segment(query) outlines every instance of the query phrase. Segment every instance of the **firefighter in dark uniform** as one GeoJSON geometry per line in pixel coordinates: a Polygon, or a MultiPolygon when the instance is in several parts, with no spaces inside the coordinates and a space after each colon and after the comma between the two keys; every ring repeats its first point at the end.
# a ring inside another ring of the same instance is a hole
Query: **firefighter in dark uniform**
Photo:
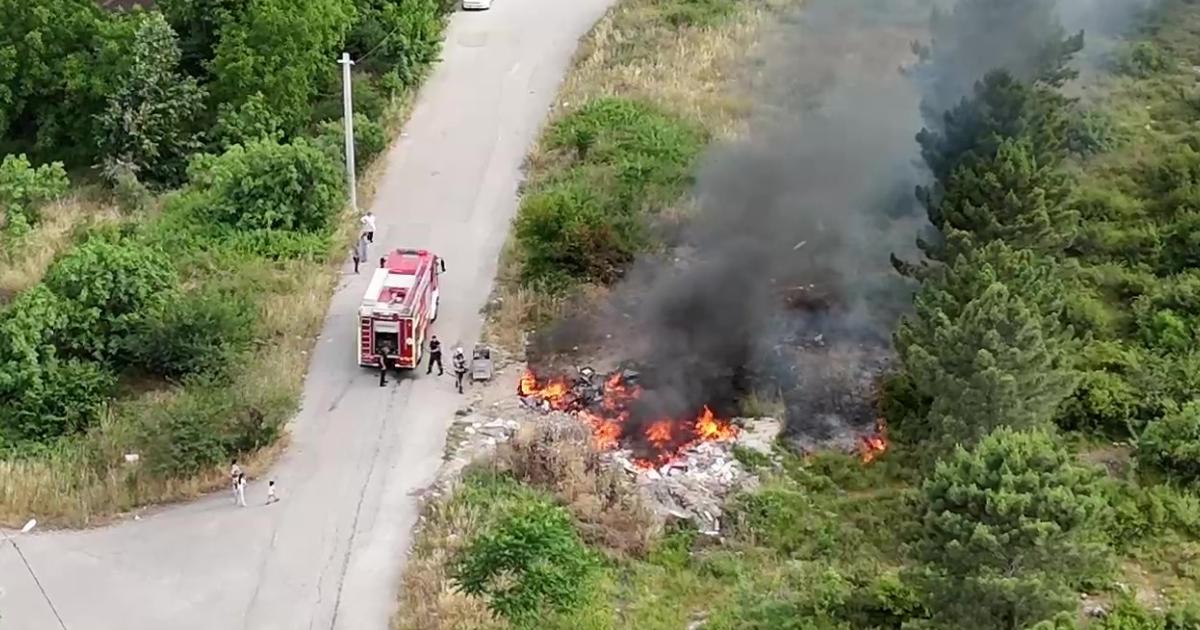
{"type": "Polygon", "coordinates": [[[463,381],[467,371],[467,366],[462,347],[457,347],[454,352],[453,363],[453,369],[456,380],[456,387],[459,394],[463,393],[463,381]]]}
{"type": "Polygon", "coordinates": [[[432,335],[429,344],[429,361],[427,370],[427,374],[431,374],[434,364],[436,363],[440,376],[444,374],[442,362],[442,355],[441,344],[436,335],[432,335]]]}
{"type": "Polygon", "coordinates": [[[386,385],[387,365],[387,360],[386,356],[394,351],[393,350],[390,343],[384,341],[378,348],[379,358],[380,379],[379,386],[382,387],[386,385]]]}

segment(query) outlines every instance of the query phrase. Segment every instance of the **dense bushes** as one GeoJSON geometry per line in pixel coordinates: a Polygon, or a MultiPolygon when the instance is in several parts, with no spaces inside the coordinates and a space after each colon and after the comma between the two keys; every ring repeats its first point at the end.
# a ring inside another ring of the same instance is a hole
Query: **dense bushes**
{"type": "Polygon", "coordinates": [[[319,149],[301,139],[289,145],[261,139],[246,146],[236,145],[220,156],[203,156],[192,164],[189,173],[194,190],[202,191],[205,196],[205,215],[213,223],[244,231],[275,230],[318,232],[328,229],[343,203],[343,182],[336,164],[319,149]]]}
{"type": "Polygon", "coordinates": [[[25,154],[5,156],[0,164],[0,226],[10,234],[20,234],[39,221],[41,206],[64,195],[69,185],[62,163],[58,162],[33,167],[25,154]]]}
{"type": "Polygon", "coordinates": [[[1139,461],[1163,470],[1173,477],[1185,482],[1200,482],[1200,400],[1189,404],[1146,427],[1138,444],[1138,453],[1139,461]]]}
{"type": "Polygon", "coordinates": [[[461,589],[468,594],[485,597],[492,612],[519,627],[535,627],[543,612],[568,610],[584,597],[589,576],[597,567],[596,561],[580,540],[566,510],[543,502],[531,502],[507,515],[491,529],[483,532],[464,549],[453,571],[455,580],[461,589]]]}
{"type": "Polygon", "coordinates": [[[522,257],[524,282],[558,289],[578,281],[609,282],[617,278],[636,252],[647,244],[644,231],[648,214],[676,201],[690,180],[690,170],[707,137],[700,128],[640,102],[616,98],[598,98],[554,123],[547,133],[546,147],[567,164],[559,174],[534,184],[524,198],[515,226],[515,235],[522,257]]]}
{"type": "Polygon", "coordinates": [[[133,334],[145,326],[152,312],[169,299],[178,284],[174,269],[165,254],[154,248],[129,239],[99,237],[90,239],[70,252],[50,268],[44,281],[46,287],[62,300],[61,306],[67,314],[63,329],[57,332],[57,345],[61,351],[73,356],[95,360],[121,367],[129,364],[129,342],[133,334]]]}
{"type": "Polygon", "coordinates": [[[129,347],[138,364],[154,374],[174,378],[195,374],[205,374],[213,377],[223,374],[249,342],[253,332],[255,311],[243,296],[210,290],[188,292],[161,305],[154,314],[130,339],[129,347]]]}

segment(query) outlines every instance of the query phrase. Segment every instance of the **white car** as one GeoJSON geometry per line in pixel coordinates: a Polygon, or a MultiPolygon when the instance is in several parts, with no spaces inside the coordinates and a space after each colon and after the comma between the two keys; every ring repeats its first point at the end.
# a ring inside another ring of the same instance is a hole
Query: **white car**
{"type": "Polygon", "coordinates": [[[462,8],[465,10],[486,10],[490,8],[492,0],[462,0],[462,8]]]}

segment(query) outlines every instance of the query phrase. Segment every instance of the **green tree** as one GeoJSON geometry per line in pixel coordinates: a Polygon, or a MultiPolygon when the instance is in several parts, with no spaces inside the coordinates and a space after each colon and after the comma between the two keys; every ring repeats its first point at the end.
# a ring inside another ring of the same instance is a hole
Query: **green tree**
{"type": "Polygon", "coordinates": [[[1137,456],[1140,463],[1163,471],[1172,477],[1186,483],[1194,483],[1200,480],[1200,399],[1185,405],[1180,409],[1155,422],[1150,423],[1143,432],[1137,446],[1137,456]]]}
{"type": "Polygon", "coordinates": [[[946,250],[946,243],[954,243],[960,248],[974,248],[993,240],[999,240],[1016,247],[1052,254],[1061,252],[1071,241],[1079,215],[1066,207],[1067,180],[1053,168],[1040,164],[1029,140],[1002,139],[994,154],[970,158],[962,162],[950,175],[939,198],[928,206],[929,220],[945,237],[935,243],[924,243],[924,252],[932,259],[946,261],[956,252],[946,250]]]}
{"type": "Polygon", "coordinates": [[[450,4],[442,0],[355,0],[357,17],[347,37],[346,46],[353,58],[363,60],[364,67],[360,69],[378,73],[394,71],[405,86],[413,86],[426,68],[436,60],[441,48],[445,14],[450,4]]]}
{"type": "Polygon", "coordinates": [[[322,77],[336,77],[335,53],[351,25],[354,15],[353,0],[251,0],[239,20],[222,28],[212,65],[213,83],[210,90],[217,101],[239,106],[256,93],[264,95],[268,105],[280,118],[285,132],[295,133],[308,121],[310,104],[321,84],[322,77]]]}
{"type": "Polygon", "coordinates": [[[479,535],[456,558],[452,571],[454,581],[462,591],[473,596],[486,598],[490,609],[519,627],[536,627],[541,614],[553,611],[564,611],[581,602],[587,591],[587,583],[598,562],[580,539],[565,510],[545,502],[539,501],[519,508],[498,523],[494,528],[479,535]]]}
{"type": "MultiPolygon", "coordinates": [[[[987,74],[974,86],[973,94],[942,114],[937,125],[921,130],[917,137],[923,159],[939,184],[945,185],[951,174],[966,158],[973,156],[988,158],[995,156],[1001,143],[1006,140],[1028,139],[1023,148],[1034,154],[1030,158],[1042,169],[1057,167],[1065,154],[1066,137],[1070,121],[1067,109],[1068,101],[1052,89],[1025,84],[1006,71],[994,71],[987,74]]],[[[923,196],[929,198],[933,193],[925,190],[923,196]]]]}
{"type": "Polygon", "coordinates": [[[902,397],[916,404],[928,404],[928,408],[893,410],[899,435],[912,440],[928,440],[932,452],[959,444],[969,445],[998,426],[1029,427],[1048,423],[1062,400],[1073,392],[1076,377],[1071,367],[1072,332],[1061,324],[1058,315],[1063,307],[1063,285],[1051,263],[996,242],[979,251],[958,257],[952,266],[938,269],[936,275],[926,278],[915,298],[915,312],[901,321],[894,338],[911,389],[902,397]]]}
{"type": "Polygon", "coordinates": [[[1069,65],[1071,58],[1083,48],[1083,32],[1068,36],[1059,19],[1056,0],[958,0],[949,12],[935,8],[931,18],[931,39],[928,45],[918,50],[923,63],[918,67],[918,76],[922,83],[923,106],[936,115],[952,106],[969,92],[977,79],[994,70],[1004,70],[1023,83],[1042,82],[1056,86],[1077,74],[1069,65]]]}
{"type": "Polygon", "coordinates": [[[191,183],[207,195],[207,214],[215,222],[240,230],[282,230],[316,232],[327,229],[343,205],[343,182],[340,169],[330,156],[302,139],[290,144],[280,144],[273,141],[256,141],[245,146],[237,145],[220,156],[202,156],[193,162],[189,172],[191,183]]]}
{"type": "Polygon", "coordinates": [[[61,198],[67,191],[69,184],[63,164],[59,162],[41,165],[35,168],[24,154],[5,156],[0,166],[0,219],[3,219],[3,226],[11,230],[20,230],[25,226],[37,223],[40,218],[40,209],[44,204],[61,198]]]}
{"type": "Polygon", "coordinates": [[[154,312],[172,296],[177,286],[177,278],[168,258],[161,251],[129,239],[94,237],[76,247],[50,267],[44,280],[45,286],[61,299],[68,316],[62,330],[57,333],[56,346],[67,355],[112,363],[116,367],[124,367],[129,361],[128,340],[145,325],[154,312]]]}
{"type": "Polygon", "coordinates": [[[230,24],[237,22],[251,4],[251,0],[158,0],[157,4],[176,33],[181,34],[180,48],[182,66],[192,77],[207,78],[209,64],[212,60],[223,29],[230,24]]]}
{"type": "Polygon", "coordinates": [[[63,302],[42,284],[19,295],[0,315],[0,447],[9,442],[43,441],[83,430],[98,420],[114,384],[111,374],[95,363],[65,359],[58,354],[53,342],[59,331],[66,327],[69,310],[63,302]]]}
{"type": "Polygon", "coordinates": [[[281,141],[283,137],[282,120],[270,108],[262,93],[255,93],[236,106],[225,102],[218,106],[217,120],[212,133],[218,149],[224,151],[235,145],[243,145],[260,140],[281,141]]]}
{"type": "Polygon", "coordinates": [[[96,116],[104,109],[117,77],[126,66],[136,20],[128,14],[104,12],[91,0],[0,0],[0,115],[0,135],[17,140],[36,152],[40,159],[60,158],[72,164],[94,164],[96,116]]]}
{"type": "Polygon", "coordinates": [[[918,501],[919,526],[912,544],[913,556],[924,565],[913,576],[926,590],[935,622],[944,627],[1017,630],[1076,606],[1075,589],[1105,574],[1112,554],[1104,543],[1103,529],[1110,512],[1102,494],[1100,471],[1078,464],[1073,455],[1057,445],[1053,436],[1043,431],[1021,432],[999,427],[970,451],[960,448],[939,464],[922,484],[918,501]]]}
{"type": "Polygon", "coordinates": [[[204,93],[194,78],[184,76],[179,72],[180,54],[176,35],[160,12],[150,12],[141,17],[134,37],[130,64],[121,75],[106,108],[98,118],[98,147],[108,172],[121,165],[149,183],[177,185],[182,181],[186,168],[186,157],[200,147],[196,134],[196,119],[203,109],[204,93]]]}

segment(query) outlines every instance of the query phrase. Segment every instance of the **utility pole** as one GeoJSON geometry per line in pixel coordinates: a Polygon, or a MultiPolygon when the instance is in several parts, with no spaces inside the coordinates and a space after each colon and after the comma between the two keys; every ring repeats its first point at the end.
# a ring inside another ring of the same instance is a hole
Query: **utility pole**
{"type": "Polygon", "coordinates": [[[345,160],[348,184],[350,204],[353,212],[356,216],[358,212],[356,189],[353,121],[351,67],[354,63],[351,59],[348,52],[344,52],[338,63],[343,66],[344,111],[345,151],[345,160]]]}

